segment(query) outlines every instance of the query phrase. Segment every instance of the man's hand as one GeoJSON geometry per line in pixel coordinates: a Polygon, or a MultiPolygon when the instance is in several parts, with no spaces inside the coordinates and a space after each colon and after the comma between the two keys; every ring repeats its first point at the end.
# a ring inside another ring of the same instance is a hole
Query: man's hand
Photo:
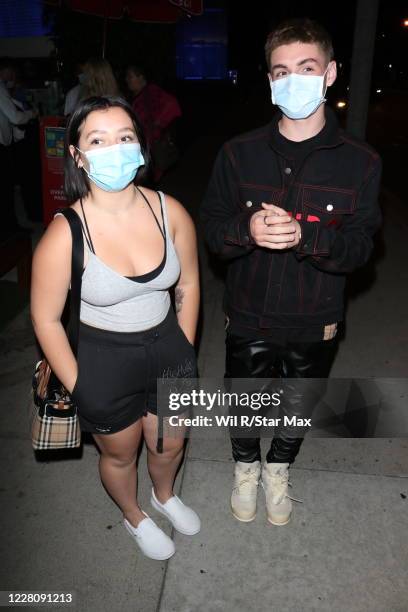
{"type": "Polygon", "coordinates": [[[289,216],[285,210],[272,204],[263,203],[262,204],[263,210],[257,212],[251,217],[250,224],[250,231],[255,243],[259,246],[271,249],[277,249],[281,250],[294,247],[299,244],[301,236],[300,224],[296,220],[289,216]]]}

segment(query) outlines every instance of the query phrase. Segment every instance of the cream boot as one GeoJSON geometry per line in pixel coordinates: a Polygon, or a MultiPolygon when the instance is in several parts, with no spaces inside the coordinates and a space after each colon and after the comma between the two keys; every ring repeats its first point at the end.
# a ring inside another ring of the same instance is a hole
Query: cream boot
{"type": "Polygon", "coordinates": [[[262,485],[265,491],[267,512],[268,521],[275,525],[284,525],[289,522],[292,510],[292,501],[302,501],[288,495],[289,477],[288,473],[289,463],[269,463],[265,462],[262,469],[262,485]]]}
{"type": "Polygon", "coordinates": [[[260,461],[248,463],[237,461],[235,465],[234,479],[234,485],[231,497],[231,507],[233,515],[239,520],[243,522],[249,522],[253,520],[256,514],[257,492],[261,470],[261,466],[260,461]]]}

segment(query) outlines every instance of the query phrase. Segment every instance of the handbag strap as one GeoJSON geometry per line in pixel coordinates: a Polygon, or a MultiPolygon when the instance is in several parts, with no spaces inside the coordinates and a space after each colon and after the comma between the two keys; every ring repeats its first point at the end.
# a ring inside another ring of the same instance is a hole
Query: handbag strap
{"type": "Polygon", "coordinates": [[[84,249],[82,229],[82,224],[79,216],[74,209],[68,207],[57,210],[67,219],[70,226],[72,237],[71,277],[70,303],[69,330],[69,337],[72,350],[75,356],[77,355],[79,336],[80,306],[81,302],[81,294],[82,278],[84,255],[84,249]]]}

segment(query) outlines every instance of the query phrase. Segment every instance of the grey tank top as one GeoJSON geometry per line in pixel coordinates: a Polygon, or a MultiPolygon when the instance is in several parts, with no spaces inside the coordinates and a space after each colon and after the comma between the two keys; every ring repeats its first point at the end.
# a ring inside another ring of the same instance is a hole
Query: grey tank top
{"type": "Polygon", "coordinates": [[[126,277],[119,274],[103,262],[97,255],[94,250],[85,215],[84,242],[88,257],[88,261],[82,277],[80,321],[84,323],[102,329],[120,332],[137,332],[156,326],[165,318],[171,305],[169,288],[175,284],[180,274],[180,265],[175,248],[170,236],[165,198],[163,192],[158,192],[160,199],[163,231],[147,199],[139,189],[140,194],[144,197],[154,216],[159,229],[163,236],[165,246],[163,260],[156,269],[137,277],[126,277]]]}

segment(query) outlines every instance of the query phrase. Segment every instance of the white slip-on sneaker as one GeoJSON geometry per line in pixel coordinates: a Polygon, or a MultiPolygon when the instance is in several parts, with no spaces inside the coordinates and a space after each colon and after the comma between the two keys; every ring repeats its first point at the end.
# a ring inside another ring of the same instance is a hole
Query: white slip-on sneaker
{"type": "Polygon", "coordinates": [[[292,509],[292,500],[300,502],[303,501],[288,495],[288,486],[291,486],[288,473],[289,463],[269,463],[265,462],[262,471],[262,485],[265,491],[267,514],[268,521],[274,525],[286,525],[290,520],[292,509]]]}
{"type": "Polygon", "coordinates": [[[261,469],[259,461],[248,463],[238,461],[235,463],[234,476],[234,484],[231,496],[231,507],[234,517],[243,522],[248,522],[253,521],[256,515],[257,499],[257,493],[261,469]]]}
{"type": "Polygon", "coordinates": [[[168,501],[163,504],[160,503],[155,494],[153,487],[152,489],[151,500],[151,505],[159,512],[168,518],[177,531],[185,535],[195,535],[201,530],[201,522],[196,512],[186,505],[174,494],[168,501]]]}
{"type": "Polygon", "coordinates": [[[170,558],[175,552],[175,545],[171,538],[165,534],[147,514],[143,512],[146,516],[138,525],[138,527],[134,527],[125,517],[124,521],[125,529],[132,535],[143,554],[152,559],[157,560],[165,560],[170,558]]]}

